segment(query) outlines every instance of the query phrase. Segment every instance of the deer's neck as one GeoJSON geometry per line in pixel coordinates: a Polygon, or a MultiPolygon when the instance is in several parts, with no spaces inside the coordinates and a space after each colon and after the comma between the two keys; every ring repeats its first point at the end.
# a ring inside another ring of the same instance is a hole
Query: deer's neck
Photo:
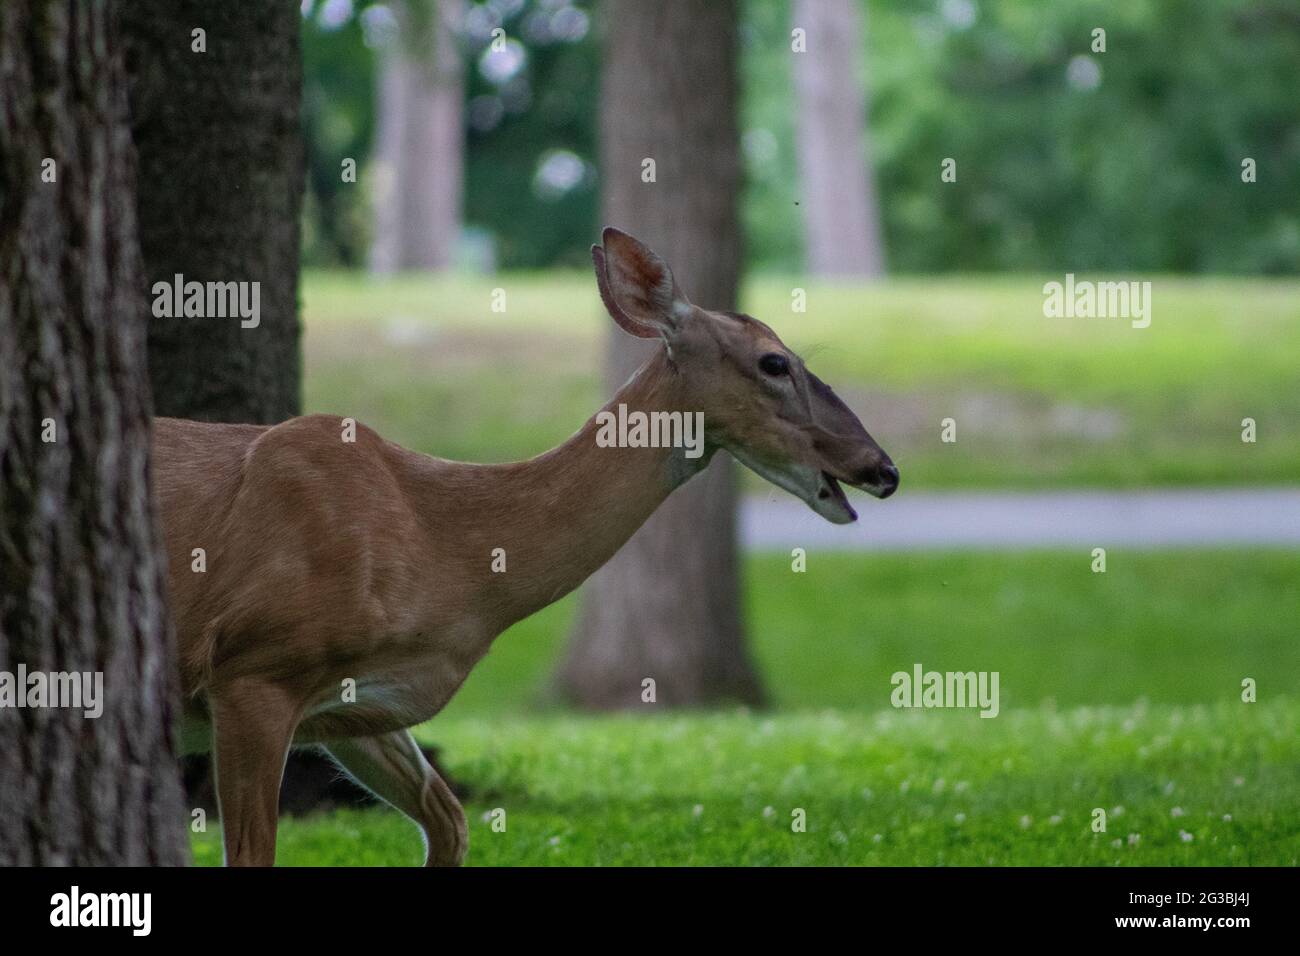
{"type": "MultiPolygon", "coordinates": [[[[492,614],[507,626],[569,593],[615,554],[675,488],[708,464],[710,449],[691,459],[681,447],[602,447],[598,440],[600,413],[564,444],[530,461],[485,468],[485,485],[492,490],[493,506],[485,524],[484,545],[504,549],[505,572],[489,572],[488,587],[496,604],[492,614]]],[[[679,402],[678,378],[663,352],[657,352],[601,411],[618,415],[620,404],[630,412],[688,412],[679,402]]]]}

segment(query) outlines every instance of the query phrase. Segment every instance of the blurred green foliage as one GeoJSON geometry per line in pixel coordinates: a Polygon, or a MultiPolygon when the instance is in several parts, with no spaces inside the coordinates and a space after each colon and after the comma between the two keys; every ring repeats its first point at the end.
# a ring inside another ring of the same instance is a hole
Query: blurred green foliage
{"type": "Polygon", "coordinates": [[[484,228],[494,237],[498,263],[506,268],[531,268],[554,265],[588,267],[592,237],[597,232],[596,117],[598,53],[585,3],[545,2],[519,3],[519,12],[503,22],[509,37],[520,37],[527,52],[524,67],[504,85],[491,82],[481,70],[471,68],[468,89],[470,107],[466,170],[465,215],[468,226],[484,228]],[[584,18],[569,27],[571,40],[549,25],[566,7],[584,18]]]}
{"type": "Polygon", "coordinates": [[[303,263],[353,268],[364,266],[369,239],[369,225],[362,170],[374,136],[376,63],[373,50],[366,45],[359,17],[352,16],[336,26],[316,12],[304,16],[303,44],[303,123],[306,142],[307,181],[303,221],[303,263]],[[357,162],[358,183],[343,182],[342,163],[349,158],[357,162]]]}
{"type": "MultiPolygon", "coordinates": [[[[1127,270],[1294,274],[1300,261],[1300,98],[1295,95],[1300,54],[1300,5],[1293,0],[1138,0],[1118,5],[1096,0],[870,0],[865,3],[865,73],[869,80],[871,154],[880,191],[890,269],[902,272],[997,270],[1127,270]],[[957,161],[957,183],[940,182],[940,163],[949,156],[957,161]],[[1255,160],[1258,182],[1242,183],[1244,158],[1255,160]],[[1106,52],[1092,52],[1095,28],[1105,29],[1106,52]]],[[[595,173],[600,10],[588,0],[467,0],[479,32],[462,39],[468,66],[466,225],[493,238],[498,266],[531,268],[578,262],[596,227],[598,185],[595,173]],[[525,55],[521,70],[503,82],[491,79],[477,65],[484,25],[498,22],[525,55]],[[550,160],[568,185],[561,191],[539,188],[539,172],[550,160]]],[[[372,129],[374,55],[364,41],[362,4],[340,21],[351,0],[311,3],[304,30],[306,120],[310,169],[306,259],[312,265],[355,264],[365,259],[365,190],[339,183],[340,158],[367,155],[372,129]]],[[[742,0],[742,127],[747,176],[742,209],[751,268],[799,269],[802,251],[787,0],[742,0]]]]}
{"type": "Polygon", "coordinates": [[[1300,57],[1300,5],[1232,0],[1035,3],[1025,0],[979,3],[977,21],[967,30],[952,29],[916,0],[876,5],[873,63],[879,63],[875,122],[887,233],[896,266],[902,269],[1131,269],[1204,272],[1294,272],[1300,257],[1300,101],[1294,91],[1300,57]],[[938,157],[958,157],[960,188],[934,192],[938,157]],[[1242,159],[1256,160],[1259,182],[1242,183],[1242,159]],[[1106,30],[1106,53],[1091,53],[1092,30],[1106,30]]]}
{"type": "MultiPolygon", "coordinates": [[[[595,123],[598,53],[586,0],[465,0],[464,29],[457,42],[466,66],[466,145],[464,219],[472,245],[475,237],[490,236],[495,264],[508,268],[585,264],[597,216],[595,123]],[[505,76],[479,67],[495,27],[505,29],[510,58],[519,68],[505,76]]],[[[381,49],[375,39],[387,5],[349,0],[310,0],[304,7],[304,124],[309,172],[304,234],[304,265],[355,267],[365,263],[370,231],[368,181],[364,167],[373,142],[381,49]],[[342,182],[339,164],[350,156],[360,167],[357,184],[342,182]]],[[[466,255],[478,263],[486,258],[473,247],[466,255]]]]}

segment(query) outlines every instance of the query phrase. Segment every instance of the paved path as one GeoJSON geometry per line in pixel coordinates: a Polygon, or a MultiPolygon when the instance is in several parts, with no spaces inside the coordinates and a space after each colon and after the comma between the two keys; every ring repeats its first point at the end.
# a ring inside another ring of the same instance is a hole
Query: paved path
{"type": "Polygon", "coordinates": [[[1156,547],[1234,545],[1270,545],[1300,548],[1300,488],[1250,488],[1108,492],[1102,491],[951,493],[908,493],[905,488],[883,503],[851,492],[851,500],[860,517],[854,525],[833,526],[811,512],[806,506],[783,493],[747,497],[741,510],[741,536],[745,547],[754,549],[891,550],[956,548],[1019,549],[1035,547],[1156,547]]]}

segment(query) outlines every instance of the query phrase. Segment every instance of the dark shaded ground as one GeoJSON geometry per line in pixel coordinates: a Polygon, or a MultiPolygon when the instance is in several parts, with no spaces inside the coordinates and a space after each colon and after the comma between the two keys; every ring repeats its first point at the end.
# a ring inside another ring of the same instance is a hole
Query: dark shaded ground
{"type": "MultiPolygon", "coordinates": [[[[379,803],[376,798],[349,778],[326,756],[314,747],[292,751],[286,765],[280,800],[280,815],[297,816],[344,807],[362,807],[379,803]]],[[[217,801],[208,754],[196,754],[183,757],[182,768],[188,808],[201,808],[212,814],[217,814],[217,801]]],[[[422,747],[424,755],[448,784],[459,800],[465,800],[470,794],[470,789],[453,779],[440,764],[438,748],[422,747]]]]}

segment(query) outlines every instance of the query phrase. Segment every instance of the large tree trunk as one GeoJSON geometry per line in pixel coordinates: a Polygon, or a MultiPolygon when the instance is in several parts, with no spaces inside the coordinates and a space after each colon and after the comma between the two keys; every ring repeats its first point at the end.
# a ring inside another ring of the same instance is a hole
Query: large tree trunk
{"type": "MultiPolygon", "coordinates": [[[[670,3],[612,0],[603,9],[607,34],[601,105],[603,208],[605,222],[635,234],[667,260],[686,295],[707,309],[733,309],[736,298],[739,267],[736,5],[732,0],[676,0],[670,3]],[[642,182],[643,159],[656,161],[656,182],[642,182]]],[[[759,703],[762,691],[747,653],[742,622],[735,523],[736,477],[732,460],[722,452],[706,470],[673,495],[619,553],[583,586],[578,622],[559,674],[560,691],[572,703],[595,708],[642,707],[642,680],[654,679],[657,704],[688,706],[731,700],[759,703]]],[[[609,385],[621,385],[656,345],[613,331],[609,356],[609,385]]]]}
{"type": "MultiPolygon", "coordinates": [[[[122,13],[129,49],[133,132],[140,163],[139,223],[148,287],[182,273],[186,281],[259,281],[260,322],[245,329],[238,318],[150,317],[148,342],[149,370],[157,414],[201,420],[274,424],[300,413],[301,371],[298,295],[301,202],[306,175],[301,122],[300,5],[282,0],[131,0],[122,13]],[[195,52],[193,30],[203,28],[206,52],[195,52]]],[[[295,793],[297,781],[319,777],[327,759],[311,750],[293,753],[281,793],[289,805],[314,803],[319,787],[295,793]]],[[[191,805],[199,805],[210,767],[206,755],[185,758],[191,805]]]]}
{"type": "Polygon", "coordinates": [[[164,604],[164,570],[149,486],[149,415],[144,350],[146,308],[135,228],[135,180],[115,4],[90,0],[3,0],[0,11],[0,318],[0,671],[102,672],[102,715],[86,718],[84,707],[0,708],[0,865],[182,864],[186,861],[185,816],[173,739],[177,688],[164,604]],[[56,181],[42,182],[42,162],[53,158],[56,181]]]}
{"type": "Polygon", "coordinates": [[[147,287],[181,273],[187,281],[260,282],[260,325],[248,329],[232,318],[153,318],[149,326],[149,369],[157,414],[212,421],[274,423],[298,413],[300,406],[298,263],[305,164],[300,125],[301,73],[299,4],[281,0],[133,0],[123,6],[123,23],[130,45],[132,119],[140,166],[139,221],[147,287]],[[205,30],[206,52],[194,52],[193,30],[205,30]]]}
{"type": "Polygon", "coordinates": [[[457,0],[403,0],[393,6],[399,22],[399,34],[391,38],[384,52],[376,102],[377,124],[374,176],[374,232],[371,249],[371,269],[386,274],[406,270],[442,270],[451,264],[461,224],[464,143],[463,110],[464,87],[463,64],[454,38],[463,5],[457,0]]]}
{"type": "Polygon", "coordinates": [[[859,0],[792,0],[793,27],[806,31],[806,51],[793,53],[797,106],[797,147],[802,185],[808,268],[815,274],[877,276],[884,272],[884,254],[879,209],[870,165],[866,125],[867,110],[861,64],[863,56],[858,14],[859,0]]]}

